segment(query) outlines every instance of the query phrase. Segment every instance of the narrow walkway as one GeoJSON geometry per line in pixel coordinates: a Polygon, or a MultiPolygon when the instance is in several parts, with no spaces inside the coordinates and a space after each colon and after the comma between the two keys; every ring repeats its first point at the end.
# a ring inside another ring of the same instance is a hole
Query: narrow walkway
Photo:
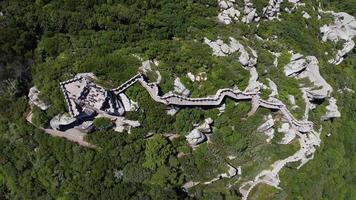
{"type": "Polygon", "coordinates": [[[214,96],[210,97],[198,98],[192,98],[174,94],[173,93],[169,93],[162,96],[159,95],[159,89],[156,83],[148,83],[145,78],[143,74],[139,73],[121,85],[117,88],[112,90],[115,94],[121,93],[137,82],[139,82],[148,92],[153,100],[157,102],[162,103],[166,105],[187,106],[219,106],[227,97],[232,99],[236,101],[247,100],[251,100],[252,104],[252,108],[248,115],[254,114],[258,108],[258,107],[262,107],[274,110],[279,110],[285,119],[293,126],[299,131],[305,133],[309,132],[313,130],[313,123],[308,121],[298,121],[289,111],[283,103],[279,102],[273,102],[264,100],[260,98],[259,93],[253,92],[243,92],[238,90],[234,90],[229,88],[219,89],[214,96]]]}

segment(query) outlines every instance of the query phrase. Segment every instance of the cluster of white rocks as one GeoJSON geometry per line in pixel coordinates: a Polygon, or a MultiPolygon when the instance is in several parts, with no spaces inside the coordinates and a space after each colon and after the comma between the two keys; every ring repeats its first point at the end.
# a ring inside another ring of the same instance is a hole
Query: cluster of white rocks
{"type": "MultiPolygon", "coordinates": [[[[270,0],[268,4],[263,10],[264,15],[268,20],[272,20],[276,19],[280,20],[279,17],[281,13],[281,3],[284,1],[282,0],[270,0]]],[[[289,13],[293,12],[296,9],[301,6],[305,6],[305,4],[300,2],[299,0],[288,0],[288,2],[293,4],[293,7],[291,8],[285,8],[285,11],[289,13]]],[[[311,17],[307,12],[303,11],[303,17],[307,19],[311,18],[311,17]]]]}
{"type": "Polygon", "coordinates": [[[342,94],[345,92],[350,93],[354,93],[354,90],[345,86],[344,88],[339,88],[337,91],[342,94]]]}
{"type": "Polygon", "coordinates": [[[293,4],[293,7],[291,8],[287,8],[286,6],[285,10],[287,13],[291,13],[299,7],[301,6],[305,6],[305,3],[301,3],[300,0],[288,0],[288,2],[293,4]]]}
{"type": "Polygon", "coordinates": [[[218,18],[219,22],[220,22],[227,25],[228,24],[232,23],[234,21],[238,21],[240,16],[240,11],[236,8],[235,7],[235,0],[220,0],[218,1],[220,9],[220,13],[218,14],[218,18]]]}
{"type": "Polygon", "coordinates": [[[281,53],[277,52],[268,51],[271,53],[271,54],[275,56],[275,58],[273,62],[273,66],[276,67],[278,66],[278,59],[281,55],[281,53]]]}
{"type": "Polygon", "coordinates": [[[207,76],[206,72],[200,72],[196,75],[195,75],[190,72],[189,73],[188,71],[187,76],[192,82],[198,81],[196,82],[205,81],[207,80],[207,76]]]}
{"type": "Polygon", "coordinates": [[[274,122],[275,122],[272,116],[273,115],[268,115],[267,118],[267,120],[261,125],[257,128],[257,131],[265,134],[268,138],[267,137],[266,142],[270,142],[273,139],[275,130],[274,131],[273,125],[274,127],[274,122]]]}
{"type": "Polygon", "coordinates": [[[334,15],[334,23],[329,25],[325,25],[320,28],[320,32],[323,34],[322,41],[326,41],[329,40],[336,43],[337,42],[341,40],[345,41],[345,42],[342,49],[337,51],[337,53],[334,59],[329,60],[329,62],[337,65],[341,63],[343,60],[345,55],[353,49],[355,45],[355,43],[353,39],[356,35],[356,22],[355,17],[352,16],[344,12],[335,13],[331,11],[327,12],[324,13],[328,13],[334,15]]]}
{"type": "Polygon", "coordinates": [[[186,139],[191,146],[195,146],[205,141],[207,138],[206,134],[208,134],[212,133],[212,129],[211,126],[213,122],[214,121],[210,118],[206,118],[208,119],[205,119],[204,123],[193,129],[189,134],[185,136],[186,138],[186,139]]]}
{"type": "Polygon", "coordinates": [[[258,15],[256,10],[253,6],[253,4],[251,0],[244,0],[244,15],[241,21],[245,23],[259,22],[260,18],[258,15]]]}
{"type": "MultiPolygon", "coordinates": [[[[235,21],[239,21],[241,15],[241,22],[249,24],[255,22],[259,22],[261,18],[258,14],[256,8],[253,7],[253,0],[244,0],[244,5],[240,8],[234,0],[218,0],[220,11],[218,15],[218,20],[222,23],[228,25],[235,21]]],[[[272,20],[276,19],[280,20],[279,17],[281,13],[281,4],[284,0],[269,0],[268,5],[262,9],[263,14],[262,18],[263,17],[268,20],[272,20]]],[[[301,3],[300,0],[287,0],[294,5],[290,8],[285,8],[284,10],[289,13],[293,12],[296,9],[301,6],[305,6],[305,3],[301,3]]],[[[303,11],[303,17],[307,19],[312,18],[309,14],[303,11]]]]}
{"type": "Polygon", "coordinates": [[[255,66],[257,62],[257,52],[250,48],[248,49],[252,52],[251,53],[250,55],[249,53],[241,43],[234,38],[229,36],[230,42],[229,44],[224,43],[224,41],[220,39],[216,40],[217,41],[212,41],[206,38],[204,38],[204,42],[212,48],[214,57],[215,56],[227,56],[235,52],[240,52],[239,61],[243,66],[248,67],[255,66]]]}
{"type": "Polygon", "coordinates": [[[38,107],[42,110],[46,110],[48,109],[50,105],[48,104],[47,104],[39,98],[40,92],[37,88],[38,87],[34,86],[30,88],[28,96],[29,100],[29,104],[32,106],[34,105],[38,107]]]}
{"type": "Polygon", "coordinates": [[[266,18],[270,20],[279,19],[280,14],[280,6],[283,1],[284,0],[269,0],[269,2],[267,6],[263,9],[263,12],[266,18]]]}
{"type": "Polygon", "coordinates": [[[250,69],[249,67],[250,76],[248,85],[245,89],[244,92],[256,92],[260,91],[261,87],[264,87],[266,89],[265,85],[264,85],[258,81],[259,77],[258,73],[255,67],[251,67],[250,69]]]}

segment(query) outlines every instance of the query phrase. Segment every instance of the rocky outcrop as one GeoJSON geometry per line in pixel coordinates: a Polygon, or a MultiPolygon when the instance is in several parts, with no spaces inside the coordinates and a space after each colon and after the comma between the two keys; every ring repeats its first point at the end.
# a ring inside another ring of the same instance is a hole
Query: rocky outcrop
{"type": "Polygon", "coordinates": [[[267,6],[263,9],[264,16],[268,19],[270,20],[279,19],[280,14],[280,6],[283,0],[269,0],[269,2],[267,6]]]}
{"type": "Polygon", "coordinates": [[[123,117],[116,117],[115,124],[115,126],[114,131],[122,133],[122,132],[127,131],[128,131],[129,134],[131,130],[131,128],[135,128],[140,126],[142,125],[138,122],[140,121],[129,120],[123,117]]]}
{"type": "Polygon", "coordinates": [[[235,7],[235,0],[222,0],[218,1],[220,9],[220,11],[218,15],[218,18],[219,22],[220,22],[227,25],[227,24],[231,24],[234,21],[238,21],[240,16],[240,11],[236,8],[235,7]]]}
{"type": "Polygon", "coordinates": [[[181,82],[179,77],[177,77],[174,81],[174,92],[178,94],[181,94],[183,96],[189,96],[190,94],[190,90],[185,87],[182,82],[181,82]]]}
{"type": "Polygon", "coordinates": [[[291,110],[295,110],[300,106],[296,105],[295,97],[292,95],[288,95],[288,100],[291,106],[292,106],[291,109],[291,110]]]}
{"type": "Polygon", "coordinates": [[[293,5],[291,8],[287,8],[286,6],[285,10],[287,13],[291,13],[301,6],[305,6],[305,3],[301,3],[300,0],[288,0],[288,2],[293,4],[293,5]]]}
{"type": "Polygon", "coordinates": [[[259,22],[260,18],[258,15],[256,10],[253,6],[253,4],[251,0],[244,0],[244,15],[241,21],[245,23],[259,22]]]}
{"type": "Polygon", "coordinates": [[[334,16],[334,23],[329,25],[324,25],[324,26],[320,28],[320,31],[323,35],[322,39],[324,42],[328,40],[329,40],[336,43],[337,42],[341,40],[345,42],[342,49],[337,51],[335,58],[330,60],[329,62],[337,65],[341,63],[343,60],[345,55],[353,49],[355,45],[354,41],[352,40],[356,35],[356,21],[354,17],[344,12],[335,13],[333,12],[325,12],[331,14],[334,16]]]}
{"type": "Polygon", "coordinates": [[[55,117],[50,120],[50,125],[52,129],[57,130],[63,130],[68,128],[72,126],[77,120],[76,118],[72,118],[71,116],[66,113],[62,114],[59,114],[55,116],[55,117]]]}
{"type": "Polygon", "coordinates": [[[140,71],[141,69],[143,73],[146,74],[150,71],[152,71],[151,64],[152,64],[154,63],[150,60],[145,60],[147,61],[143,61],[141,66],[140,69],[140,71]]]}
{"type": "Polygon", "coordinates": [[[326,120],[328,120],[340,117],[341,115],[341,114],[338,110],[338,106],[336,104],[336,99],[332,97],[329,100],[329,104],[330,105],[326,106],[326,110],[327,110],[326,114],[321,117],[321,119],[325,121],[326,120]]]}
{"type": "Polygon", "coordinates": [[[249,84],[244,91],[247,92],[258,92],[263,84],[257,81],[259,77],[257,71],[255,68],[256,63],[257,65],[257,58],[258,58],[257,54],[255,50],[249,47],[248,46],[249,52],[246,49],[243,45],[234,38],[230,37],[230,43],[228,44],[224,43],[221,39],[215,40],[217,41],[212,41],[206,38],[204,38],[204,42],[210,46],[212,48],[214,57],[215,56],[227,56],[233,53],[238,52],[240,53],[239,60],[239,62],[245,69],[250,71],[250,75],[249,84]]]}
{"type": "Polygon", "coordinates": [[[222,115],[225,111],[226,107],[226,104],[225,103],[223,104],[219,107],[218,108],[219,113],[218,116],[222,115]]]}
{"type": "Polygon", "coordinates": [[[296,137],[297,133],[297,132],[294,128],[290,127],[291,126],[287,123],[283,123],[281,127],[282,128],[278,128],[278,132],[283,133],[284,133],[284,137],[282,139],[279,143],[280,144],[288,144],[296,137]]]}
{"type": "Polygon", "coordinates": [[[185,136],[187,140],[190,145],[195,146],[205,141],[207,138],[205,134],[208,134],[212,132],[211,126],[213,122],[214,121],[210,118],[206,118],[208,119],[205,119],[204,123],[192,130],[189,134],[185,136]]]}
{"type": "Polygon", "coordinates": [[[302,14],[303,12],[303,18],[308,19],[312,18],[311,17],[307,12],[303,11],[302,14]]]}
{"type": "Polygon", "coordinates": [[[262,85],[263,87],[263,84],[258,81],[259,77],[258,73],[255,67],[251,67],[253,68],[249,68],[250,74],[249,82],[247,87],[245,88],[244,92],[259,92],[262,85]]]}
{"type": "Polygon", "coordinates": [[[266,141],[269,142],[273,139],[275,130],[274,131],[273,125],[274,127],[274,120],[272,116],[273,115],[268,115],[266,122],[265,122],[257,128],[257,131],[265,134],[268,138],[267,137],[266,141]]]}
{"type": "Polygon", "coordinates": [[[274,52],[268,51],[275,56],[275,58],[273,62],[273,66],[276,67],[278,66],[278,59],[281,55],[281,53],[275,52],[274,52]]]}
{"type": "Polygon", "coordinates": [[[28,96],[29,100],[29,104],[33,106],[34,105],[38,107],[42,110],[46,110],[48,109],[50,105],[48,104],[47,104],[39,98],[40,92],[37,88],[38,87],[34,86],[30,88],[28,96]]]}
{"type": "Polygon", "coordinates": [[[307,96],[311,99],[323,99],[329,96],[332,91],[332,87],[326,82],[320,74],[319,70],[318,61],[315,56],[308,56],[304,58],[302,54],[293,54],[290,63],[285,66],[284,71],[286,76],[290,76],[299,79],[308,78],[313,85],[313,87],[306,87],[307,96]]]}
{"type": "MultiPolygon", "coordinates": [[[[145,60],[147,61],[143,61],[140,68],[139,69],[143,74],[147,75],[148,73],[153,71],[152,67],[153,65],[155,69],[159,64],[160,63],[156,60],[145,60]]],[[[158,70],[154,70],[154,71],[156,75],[156,84],[159,84],[161,82],[162,78],[162,77],[159,71],[158,70]]]]}
{"type": "Polygon", "coordinates": [[[168,106],[167,110],[166,111],[167,114],[173,116],[180,110],[180,108],[176,106],[168,106]]]}
{"type": "Polygon", "coordinates": [[[332,87],[328,84],[320,74],[319,70],[318,61],[315,56],[309,56],[305,57],[300,54],[292,54],[291,62],[285,66],[284,71],[286,76],[290,76],[299,79],[303,79],[307,78],[312,84],[312,86],[306,85],[301,85],[301,90],[303,94],[303,98],[305,103],[305,109],[303,119],[306,120],[308,119],[309,111],[315,108],[316,106],[312,101],[317,100],[324,99],[330,96],[331,92],[333,91],[332,87]]]}
{"type": "Polygon", "coordinates": [[[217,56],[227,56],[233,53],[238,52],[240,53],[239,60],[240,64],[246,67],[248,67],[255,66],[257,62],[257,52],[250,48],[248,49],[252,52],[251,53],[250,55],[243,45],[234,38],[230,37],[230,43],[228,44],[224,43],[224,41],[220,39],[216,40],[217,41],[212,41],[206,38],[204,38],[204,43],[208,44],[212,49],[213,51],[212,55],[217,56]]]}
{"type": "Polygon", "coordinates": [[[277,97],[278,95],[278,88],[277,86],[271,79],[267,78],[268,82],[268,85],[271,90],[271,95],[270,93],[269,97],[277,97]]]}
{"type": "Polygon", "coordinates": [[[123,106],[125,110],[125,111],[129,112],[127,111],[137,111],[139,107],[137,102],[135,102],[128,98],[124,93],[120,93],[119,96],[123,106]]]}

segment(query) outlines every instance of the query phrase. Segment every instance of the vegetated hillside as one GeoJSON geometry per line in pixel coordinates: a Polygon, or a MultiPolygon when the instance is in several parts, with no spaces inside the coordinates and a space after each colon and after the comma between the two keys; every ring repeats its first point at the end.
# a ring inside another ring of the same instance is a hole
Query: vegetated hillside
{"type": "MultiPolygon", "coordinates": [[[[182,109],[174,116],[167,115],[164,106],[153,101],[145,90],[136,85],[127,91],[130,97],[137,101],[141,111],[126,114],[126,118],[139,120],[142,126],[129,133],[118,133],[104,129],[90,134],[86,139],[101,148],[90,149],[79,146],[64,139],[48,136],[25,121],[25,117],[29,110],[27,98],[29,87],[36,85],[41,92],[41,98],[52,105],[47,111],[34,110],[34,118],[41,124],[45,124],[58,113],[66,111],[64,98],[58,86],[59,82],[72,78],[76,73],[92,72],[102,81],[117,86],[136,74],[141,62],[136,55],[144,59],[156,59],[160,61],[159,69],[163,78],[160,86],[163,92],[172,91],[174,77],[182,77],[182,81],[192,92],[193,97],[211,95],[221,88],[237,86],[245,88],[249,79],[249,73],[241,67],[236,55],[225,57],[214,57],[210,48],[204,42],[204,37],[216,40],[218,36],[227,42],[229,37],[235,37],[258,52],[257,70],[261,81],[271,78],[278,84],[281,101],[287,101],[287,94],[295,94],[297,106],[305,107],[296,79],[284,76],[282,67],[290,61],[289,50],[318,57],[321,74],[334,89],[334,96],[338,101],[341,118],[321,123],[320,118],[324,113],[327,103],[323,102],[309,116],[318,127],[322,123],[322,142],[312,160],[298,170],[290,164],[280,173],[282,190],[275,190],[269,186],[261,185],[252,191],[251,197],[258,199],[355,199],[356,177],[356,93],[335,91],[344,88],[356,88],[356,50],[351,51],[340,65],[332,65],[327,62],[329,57],[325,52],[334,52],[338,45],[330,42],[322,43],[319,28],[333,20],[327,15],[317,21],[317,13],[312,7],[317,7],[320,2],[315,0],[306,2],[306,6],[291,13],[283,13],[280,20],[261,21],[260,25],[237,22],[227,26],[218,23],[218,2],[214,0],[186,1],[178,0],[144,1],[94,1],[40,0],[33,1],[5,0],[0,3],[0,192],[0,199],[239,199],[239,184],[252,179],[260,171],[267,168],[275,161],[290,155],[299,149],[298,144],[281,145],[277,142],[282,136],[278,135],[268,144],[265,137],[255,131],[263,121],[263,117],[272,112],[266,109],[259,109],[255,115],[246,119],[246,114],[250,108],[250,102],[241,102],[238,106],[228,99],[224,113],[218,117],[218,109],[182,109]],[[214,118],[214,131],[211,144],[203,144],[193,151],[183,136],[193,129],[193,124],[199,123],[208,117],[214,118]],[[188,181],[208,181],[226,171],[226,157],[232,155],[237,157],[231,164],[243,165],[243,176],[195,187],[188,193],[182,190],[182,185],[188,181]],[[208,80],[201,84],[191,83],[185,75],[189,72],[197,73],[202,71],[207,72],[208,80]],[[278,68],[273,68],[274,56],[268,50],[281,52],[278,68]],[[255,38],[255,33],[263,38],[278,37],[279,41],[261,41],[255,38]],[[172,141],[164,137],[168,133],[176,133],[182,136],[172,141]],[[308,21],[302,17],[302,9],[312,16],[308,21]],[[148,140],[143,138],[149,132],[157,133],[148,140]],[[181,157],[177,154],[183,152],[186,156],[181,157]]],[[[322,0],[321,5],[324,10],[345,11],[356,17],[356,6],[354,1],[330,1],[322,0]]],[[[253,1],[257,8],[263,8],[268,1],[253,1]]],[[[292,113],[300,119],[303,113],[298,110],[292,113]]]]}

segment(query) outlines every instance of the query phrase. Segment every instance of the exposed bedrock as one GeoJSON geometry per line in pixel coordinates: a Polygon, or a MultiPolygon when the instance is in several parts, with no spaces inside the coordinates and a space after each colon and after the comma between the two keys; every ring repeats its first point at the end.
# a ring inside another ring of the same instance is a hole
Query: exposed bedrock
{"type": "Polygon", "coordinates": [[[297,130],[293,129],[295,128],[289,127],[291,126],[287,123],[283,123],[281,127],[282,128],[278,128],[278,132],[284,133],[284,137],[282,139],[279,143],[280,144],[288,144],[295,138],[297,134],[297,130]]]}
{"type": "Polygon", "coordinates": [[[238,21],[241,13],[240,12],[235,6],[235,0],[221,0],[219,1],[218,1],[220,9],[220,11],[218,15],[218,18],[219,22],[220,22],[227,25],[228,24],[232,23],[234,21],[238,21]]]}
{"type": "Polygon", "coordinates": [[[320,74],[319,70],[318,61],[316,57],[312,56],[308,56],[304,57],[303,55],[299,54],[293,54],[290,63],[285,66],[284,71],[286,76],[294,77],[298,79],[308,78],[313,85],[312,87],[306,87],[306,91],[309,98],[314,100],[327,98],[333,90],[332,88],[324,79],[320,74]]]}
{"type": "Polygon", "coordinates": [[[288,100],[291,106],[292,106],[291,109],[291,110],[295,110],[300,106],[296,105],[296,101],[294,96],[292,95],[288,95],[288,100]]]}
{"type": "Polygon", "coordinates": [[[180,78],[177,77],[174,81],[174,92],[178,94],[181,94],[183,96],[189,96],[190,94],[190,90],[186,88],[182,82],[181,83],[180,78]]]}
{"type": "Polygon", "coordinates": [[[270,93],[269,97],[277,97],[278,95],[278,88],[277,86],[271,79],[267,78],[268,82],[268,86],[271,90],[271,95],[270,93]]]}
{"type": "Polygon", "coordinates": [[[29,104],[32,105],[34,105],[38,107],[42,110],[46,110],[48,109],[50,105],[48,104],[47,104],[39,98],[40,92],[37,88],[38,87],[34,86],[30,88],[28,96],[29,100],[29,104]]]}
{"type": "Polygon", "coordinates": [[[269,0],[269,2],[267,6],[263,9],[264,16],[268,19],[271,20],[275,19],[279,19],[280,11],[280,4],[284,1],[282,0],[269,0]]]}
{"type": "Polygon", "coordinates": [[[125,111],[127,112],[130,111],[137,111],[139,107],[137,102],[133,101],[126,96],[126,94],[122,93],[120,93],[119,96],[125,111]]]}
{"type": "Polygon", "coordinates": [[[345,55],[351,51],[354,47],[356,43],[352,40],[356,35],[356,22],[355,17],[352,16],[344,12],[339,12],[337,13],[330,11],[324,13],[328,13],[334,15],[334,23],[329,25],[325,25],[320,28],[320,32],[323,34],[322,41],[326,41],[329,40],[336,43],[337,42],[341,40],[344,41],[343,48],[337,51],[335,58],[330,60],[329,62],[337,65],[341,63],[344,59],[345,55]]]}
{"type": "Polygon", "coordinates": [[[140,126],[142,125],[138,122],[140,121],[129,120],[123,117],[116,117],[115,124],[115,126],[114,131],[122,133],[122,132],[127,131],[128,131],[129,134],[131,132],[131,128],[135,128],[140,126]]]}
{"type": "MultiPolygon", "coordinates": [[[[307,78],[312,84],[312,86],[303,86],[300,88],[303,94],[303,98],[305,102],[306,107],[305,108],[304,116],[304,120],[308,120],[309,111],[314,109],[316,106],[313,101],[323,99],[329,98],[333,90],[333,89],[325,80],[321,75],[319,71],[318,60],[313,56],[308,56],[304,57],[303,55],[299,54],[293,54],[291,60],[289,64],[285,66],[284,71],[286,76],[294,77],[298,79],[302,79],[307,78]]],[[[340,112],[337,111],[336,101],[334,98],[330,98],[329,101],[329,106],[327,106],[327,113],[321,119],[326,120],[337,117],[340,117],[340,112]]]]}
{"type": "Polygon", "coordinates": [[[207,137],[205,134],[213,133],[212,132],[211,126],[213,122],[214,121],[210,118],[207,118],[202,124],[192,130],[189,134],[185,136],[186,138],[186,139],[190,145],[195,146],[205,141],[206,141],[207,137]]]}
{"type": "Polygon", "coordinates": [[[250,0],[244,0],[244,14],[245,14],[242,19],[242,22],[247,23],[257,22],[261,19],[260,18],[257,13],[256,9],[253,6],[253,2],[250,0]]]}
{"type": "Polygon", "coordinates": [[[78,120],[75,118],[73,118],[69,115],[65,113],[63,114],[59,114],[55,116],[55,117],[50,120],[50,125],[52,129],[57,130],[62,130],[66,128],[68,125],[68,127],[75,123],[78,120]]]}
{"type": "Polygon", "coordinates": [[[267,137],[266,142],[270,142],[273,139],[275,130],[274,131],[273,125],[274,127],[274,120],[272,116],[273,115],[268,115],[267,118],[267,120],[261,125],[257,128],[257,131],[265,134],[268,138],[267,137]]]}
{"type": "Polygon", "coordinates": [[[213,55],[216,56],[227,56],[233,53],[238,52],[240,53],[239,60],[240,64],[246,67],[250,67],[256,65],[257,61],[257,55],[255,51],[253,49],[249,48],[250,52],[251,51],[250,55],[249,53],[243,45],[238,41],[235,38],[229,37],[230,41],[228,45],[226,42],[225,44],[223,40],[219,39],[215,41],[212,41],[206,38],[204,38],[204,43],[208,44],[212,49],[213,51],[213,55]]]}
{"type": "MultiPolygon", "coordinates": [[[[144,60],[139,68],[140,72],[141,70],[143,74],[147,75],[148,73],[153,71],[152,67],[153,65],[155,69],[159,64],[160,63],[156,60],[146,60],[145,62],[144,60]]],[[[158,85],[161,81],[162,77],[159,71],[158,70],[154,70],[154,71],[156,75],[156,82],[158,85]]]]}

